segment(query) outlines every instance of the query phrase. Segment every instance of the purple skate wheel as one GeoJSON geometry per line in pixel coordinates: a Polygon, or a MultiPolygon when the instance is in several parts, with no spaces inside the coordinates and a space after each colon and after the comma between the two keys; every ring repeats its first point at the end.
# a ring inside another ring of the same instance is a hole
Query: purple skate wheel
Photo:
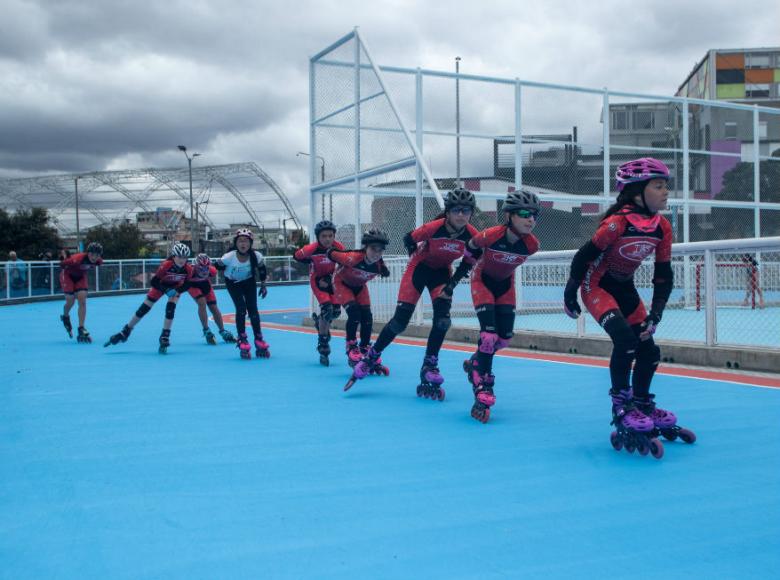
{"type": "Polygon", "coordinates": [[[617,431],[613,431],[610,436],[610,442],[612,446],[616,451],[620,451],[623,447],[623,443],[618,435],[617,431]]]}
{"type": "Polygon", "coordinates": [[[649,453],[650,449],[649,445],[643,442],[642,442],[638,444],[637,449],[638,453],[642,456],[646,456],[649,453]]]}
{"type": "Polygon", "coordinates": [[[444,389],[439,389],[437,397],[438,401],[443,401],[445,398],[446,394],[444,389]]]}
{"type": "Polygon", "coordinates": [[[695,433],[690,430],[683,428],[679,429],[679,436],[685,443],[690,444],[694,443],[696,441],[696,437],[695,433]]]}
{"type": "Polygon", "coordinates": [[[423,397],[424,395],[423,389],[421,385],[418,385],[416,389],[416,393],[418,397],[423,397]]]}
{"type": "Polygon", "coordinates": [[[656,438],[652,438],[650,441],[650,451],[653,457],[657,459],[661,459],[664,454],[664,447],[660,440],[656,438]]]}

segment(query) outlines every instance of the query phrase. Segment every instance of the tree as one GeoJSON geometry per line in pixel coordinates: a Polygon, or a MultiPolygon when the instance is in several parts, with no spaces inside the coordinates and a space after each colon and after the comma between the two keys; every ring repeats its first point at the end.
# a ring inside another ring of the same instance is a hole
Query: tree
{"type": "Polygon", "coordinates": [[[145,239],[141,231],[134,223],[123,223],[118,225],[106,226],[97,226],[89,229],[86,235],[85,246],[92,242],[99,242],[103,247],[103,256],[109,259],[131,259],[145,257],[153,250],[153,244],[145,239]]]}
{"type": "MultiPolygon", "coordinates": [[[[750,162],[741,162],[723,175],[723,187],[718,197],[725,199],[737,201],[753,201],[753,174],[754,164],[750,162]]],[[[759,163],[760,178],[759,182],[760,200],[766,202],[780,203],[780,148],[772,153],[772,157],[779,158],[777,161],[764,160],[759,163]]]]}
{"type": "Polygon", "coordinates": [[[0,208],[0,258],[7,259],[9,251],[16,251],[18,257],[28,260],[38,259],[41,254],[47,250],[51,250],[56,256],[56,251],[61,245],[61,241],[55,228],[50,225],[48,213],[45,208],[33,208],[29,210],[20,209],[12,215],[0,208]]]}

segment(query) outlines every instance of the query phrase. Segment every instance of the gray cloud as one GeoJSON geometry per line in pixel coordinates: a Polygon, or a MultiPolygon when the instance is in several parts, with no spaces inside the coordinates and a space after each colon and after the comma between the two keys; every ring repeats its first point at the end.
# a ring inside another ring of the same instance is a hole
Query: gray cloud
{"type": "MultiPolygon", "coordinates": [[[[299,2],[232,0],[175,1],[71,0],[45,1],[5,0],[0,25],[0,175],[20,175],[158,165],[175,167],[183,161],[174,146],[181,142],[204,154],[203,163],[254,161],[267,170],[299,205],[307,203],[308,162],[294,154],[308,145],[308,57],[359,25],[380,64],[452,70],[454,55],[461,55],[463,72],[670,95],[709,48],[775,45],[780,9],[772,0],[753,1],[749,10],[738,10],[727,0],[680,2],[665,0],[631,5],[617,0],[595,3],[556,0],[544,3],[524,1],[417,3],[408,0],[299,2]]],[[[500,99],[488,107],[483,94],[470,95],[464,85],[464,129],[497,133],[512,131],[511,119],[500,99]]],[[[563,105],[537,111],[529,124],[565,131],[578,122],[584,130],[598,131],[598,102],[586,97],[568,112],[563,105]],[[577,121],[575,111],[587,110],[587,116],[577,121]]],[[[435,126],[450,123],[455,110],[449,85],[442,82],[440,95],[426,91],[426,111],[435,126]]],[[[408,93],[398,100],[409,104],[408,93]]]]}

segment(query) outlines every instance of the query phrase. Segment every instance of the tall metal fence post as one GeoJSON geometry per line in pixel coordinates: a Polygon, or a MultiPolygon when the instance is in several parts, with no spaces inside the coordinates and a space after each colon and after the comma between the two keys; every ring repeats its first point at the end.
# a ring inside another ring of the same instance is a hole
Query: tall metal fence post
{"type": "Polygon", "coordinates": [[[123,289],[125,285],[123,277],[123,260],[119,260],[119,271],[118,275],[119,279],[119,290],[123,289]]]}
{"type": "MultiPolygon", "coordinates": [[[[683,164],[682,192],[683,198],[683,242],[687,244],[690,240],[690,154],[689,131],[689,109],[687,100],[684,100],[682,110],[682,132],[683,164]]],[[[691,276],[691,265],[690,256],[686,253],[683,257],[683,281],[684,287],[683,292],[686,305],[691,305],[695,300],[691,276]]]]}
{"type": "Polygon", "coordinates": [[[761,238],[761,226],[759,202],[760,202],[760,154],[759,115],[758,106],[754,104],[753,117],[753,151],[754,169],[753,173],[754,181],[754,186],[753,190],[754,196],[754,237],[761,238]]]}
{"type": "Polygon", "coordinates": [[[32,297],[32,264],[28,263],[26,267],[27,267],[27,279],[28,293],[28,297],[32,297]]]}
{"type": "MultiPolygon", "coordinates": [[[[418,148],[422,153],[424,144],[423,134],[424,130],[423,91],[423,78],[420,70],[418,67],[416,78],[416,109],[415,137],[418,148]]],[[[424,222],[423,180],[422,167],[418,161],[415,166],[416,184],[415,213],[415,228],[420,227],[424,222]]],[[[422,307],[415,309],[414,316],[414,323],[417,325],[422,325],[424,320],[422,307]]],[[[388,313],[388,320],[392,317],[392,313],[388,313]]]]}
{"type": "Polygon", "coordinates": [[[715,298],[716,288],[716,282],[715,261],[712,250],[705,250],[704,254],[705,284],[706,323],[706,345],[713,346],[717,343],[716,310],[716,302],[715,298]]]}
{"type": "Polygon", "coordinates": [[[142,261],[142,288],[146,289],[146,261],[144,258],[142,261]]]}
{"type": "Polygon", "coordinates": [[[50,294],[53,295],[54,293],[54,262],[50,262],[50,294]]]}

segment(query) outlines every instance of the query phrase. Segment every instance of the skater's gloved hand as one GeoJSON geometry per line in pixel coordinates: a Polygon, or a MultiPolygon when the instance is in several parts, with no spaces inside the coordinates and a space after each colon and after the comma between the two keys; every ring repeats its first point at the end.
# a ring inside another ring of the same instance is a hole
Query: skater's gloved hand
{"type": "Polygon", "coordinates": [[[318,280],[317,284],[320,289],[324,290],[328,290],[331,286],[331,278],[328,274],[328,276],[324,276],[318,279],[318,280]]]}
{"type": "Polygon", "coordinates": [[[652,336],[655,333],[656,329],[662,318],[662,312],[651,309],[649,314],[641,324],[641,329],[639,336],[640,340],[646,340],[652,336]]]}
{"type": "Polygon", "coordinates": [[[577,291],[579,287],[579,282],[572,278],[569,278],[564,291],[564,311],[569,317],[575,319],[579,317],[582,311],[577,300],[577,291]]]}
{"type": "Polygon", "coordinates": [[[173,288],[170,288],[165,291],[166,296],[170,298],[175,298],[178,294],[177,290],[173,288]]]}
{"type": "Polygon", "coordinates": [[[265,299],[267,295],[267,288],[265,283],[261,283],[259,288],[258,295],[260,298],[265,299]]]}
{"type": "Polygon", "coordinates": [[[411,232],[407,233],[403,239],[403,242],[409,256],[413,255],[417,249],[417,242],[415,242],[411,235],[411,232]]]}
{"type": "Polygon", "coordinates": [[[452,297],[454,292],[454,288],[455,286],[451,283],[449,283],[444,286],[440,295],[441,298],[449,300],[453,298],[452,297]]]}
{"type": "Polygon", "coordinates": [[[390,276],[390,272],[388,268],[383,264],[380,269],[379,276],[385,278],[390,276]]]}

